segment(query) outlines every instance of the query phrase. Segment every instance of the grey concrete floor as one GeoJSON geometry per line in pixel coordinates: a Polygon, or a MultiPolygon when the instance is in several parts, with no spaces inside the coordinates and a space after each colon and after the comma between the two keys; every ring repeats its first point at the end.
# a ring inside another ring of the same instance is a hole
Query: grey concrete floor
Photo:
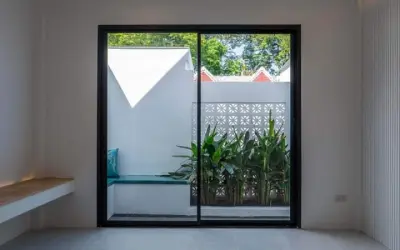
{"type": "Polygon", "coordinates": [[[284,250],[388,250],[381,245],[361,234],[353,232],[331,232],[307,231],[292,229],[149,229],[124,229],[112,228],[108,229],[66,230],[48,230],[29,232],[1,246],[0,250],[99,250],[154,250],[158,249],[185,250],[284,250]]]}

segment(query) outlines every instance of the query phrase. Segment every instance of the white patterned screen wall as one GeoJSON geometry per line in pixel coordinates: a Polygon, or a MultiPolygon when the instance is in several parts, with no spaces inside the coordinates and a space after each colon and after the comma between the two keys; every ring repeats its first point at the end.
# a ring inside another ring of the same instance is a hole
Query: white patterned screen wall
{"type": "MultiPolygon", "coordinates": [[[[229,137],[233,137],[237,133],[249,131],[254,137],[255,131],[261,132],[268,127],[269,114],[271,110],[271,115],[276,123],[275,128],[281,128],[284,133],[285,131],[285,124],[287,111],[286,111],[286,103],[201,103],[201,126],[202,136],[204,135],[207,128],[210,125],[212,129],[217,124],[216,130],[219,136],[227,133],[229,137]]],[[[192,140],[196,142],[197,134],[197,104],[193,102],[192,109],[192,140]]]]}
{"type": "Polygon", "coordinates": [[[364,212],[363,227],[364,232],[393,250],[400,250],[400,136],[400,58],[400,0],[370,1],[364,0],[363,5],[363,115],[363,192],[364,203],[362,207],[364,212]]]}

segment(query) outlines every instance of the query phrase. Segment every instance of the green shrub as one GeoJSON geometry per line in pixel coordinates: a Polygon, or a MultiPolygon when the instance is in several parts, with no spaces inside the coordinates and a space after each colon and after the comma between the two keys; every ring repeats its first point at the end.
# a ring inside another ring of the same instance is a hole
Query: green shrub
{"type": "MultiPolygon", "coordinates": [[[[272,117],[270,111],[268,126],[260,133],[256,131],[253,139],[248,131],[235,134],[233,138],[228,138],[227,133],[218,138],[216,131],[217,125],[212,129],[208,125],[204,138],[201,143],[200,148],[201,181],[202,179],[201,201],[202,205],[211,205],[216,204],[218,186],[224,185],[226,194],[225,195],[228,200],[230,205],[238,205],[243,204],[244,198],[244,189],[247,184],[256,183],[256,190],[257,204],[262,205],[271,205],[272,200],[279,194],[283,196],[282,205],[288,205],[290,198],[290,152],[286,143],[286,135],[281,131],[282,127],[275,129],[275,121],[272,117]],[[249,175],[256,177],[250,181],[249,175]]],[[[189,155],[178,155],[173,157],[180,157],[185,158],[178,170],[169,174],[175,178],[190,180],[192,184],[196,184],[197,176],[198,149],[196,143],[191,143],[191,147],[177,146],[191,151],[189,155]]]]}

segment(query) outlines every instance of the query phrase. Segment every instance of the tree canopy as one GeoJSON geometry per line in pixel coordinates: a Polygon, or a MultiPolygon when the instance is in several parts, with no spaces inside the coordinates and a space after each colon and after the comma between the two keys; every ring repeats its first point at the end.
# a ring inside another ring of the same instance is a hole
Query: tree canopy
{"type": "MultiPolygon", "coordinates": [[[[201,40],[201,64],[209,70],[214,75],[251,75],[261,67],[265,67],[271,75],[277,75],[281,67],[289,60],[290,54],[290,36],[285,34],[215,34],[210,35],[202,35],[201,40]]],[[[197,34],[193,33],[111,33],[108,40],[109,46],[157,47],[188,47],[191,53],[194,65],[197,66],[197,34]]]]}

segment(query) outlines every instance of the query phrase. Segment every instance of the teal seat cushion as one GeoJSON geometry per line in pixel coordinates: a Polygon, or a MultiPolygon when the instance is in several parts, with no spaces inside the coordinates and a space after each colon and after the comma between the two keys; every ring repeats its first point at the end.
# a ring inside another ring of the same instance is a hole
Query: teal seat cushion
{"type": "Polygon", "coordinates": [[[107,182],[108,186],[110,186],[114,184],[148,184],[155,185],[159,184],[170,185],[190,185],[190,181],[186,180],[179,179],[175,179],[169,176],[145,175],[123,175],[118,178],[107,178],[107,182]]]}
{"type": "Polygon", "coordinates": [[[107,179],[107,186],[109,186],[113,185],[116,180],[118,180],[118,178],[114,178],[110,177],[108,178],[107,179]]]}
{"type": "Polygon", "coordinates": [[[119,149],[118,148],[116,149],[112,149],[108,150],[107,161],[107,177],[112,178],[117,178],[119,177],[118,170],[118,153],[119,149]]]}

